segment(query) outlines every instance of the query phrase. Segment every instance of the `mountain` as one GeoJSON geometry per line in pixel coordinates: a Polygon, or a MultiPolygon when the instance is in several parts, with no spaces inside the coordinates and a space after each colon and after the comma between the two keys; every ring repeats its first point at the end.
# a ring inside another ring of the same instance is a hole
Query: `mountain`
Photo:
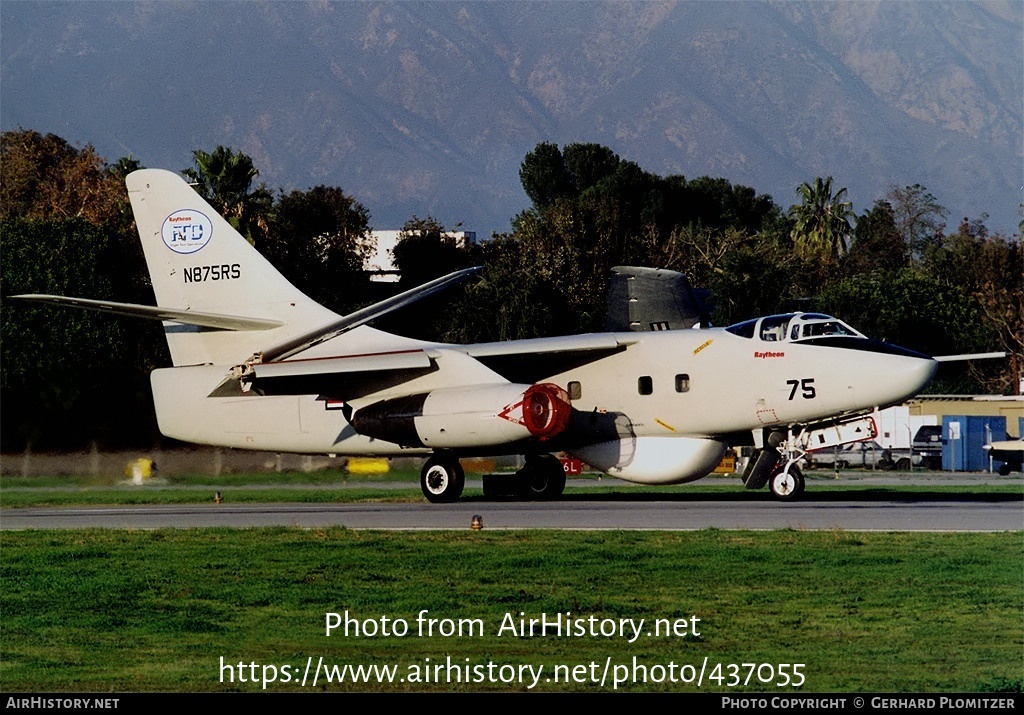
{"type": "Polygon", "coordinates": [[[341,187],[369,208],[374,228],[396,228],[415,214],[486,234],[510,229],[510,218],[530,204],[517,180],[520,161],[539,142],[599,142],[654,173],[725,177],[771,195],[784,208],[795,202],[797,184],[830,174],[862,213],[893,186],[924,184],[950,212],[950,223],[988,213],[988,228],[1017,234],[1024,175],[1024,4],[1011,0],[982,2],[497,2],[224,2],[208,3],[0,2],[0,128],[53,132],[75,143],[91,143],[110,161],[129,154],[147,166],[179,170],[191,165],[191,150],[226,145],[252,155],[267,186],[289,190],[323,183],[341,187]]]}

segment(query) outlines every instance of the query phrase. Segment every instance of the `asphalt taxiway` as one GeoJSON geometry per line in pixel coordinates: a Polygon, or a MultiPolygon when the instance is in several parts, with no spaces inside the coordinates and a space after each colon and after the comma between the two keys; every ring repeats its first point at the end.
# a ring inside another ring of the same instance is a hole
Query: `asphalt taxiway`
{"type": "MultiPolygon", "coordinates": [[[[445,506],[426,503],[345,503],[329,504],[263,503],[231,504],[228,492],[227,502],[177,505],[43,507],[0,509],[0,529],[45,529],[118,528],[129,529],[286,526],[304,528],[339,526],[354,529],[418,530],[469,529],[474,516],[480,516],[484,529],[654,530],[739,529],[763,530],[780,529],[811,530],[976,532],[1024,531],[1024,495],[1020,493],[977,493],[935,490],[929,486],[954,486],[971,476],[937,477],[872,474],[851,481],[880,488],[866,491],[815,490],[812,483],[800,501],[789,503],[774,501],[766,492],[726,492],[714,494],[687,492],[685,486],[660,493],[630,494],[628,487],[606,493],[580,493],[570,484],[561,500],[551,502],[495,501],[473,496],[445,506]],[[886,490],[886,485],[914,483],[913,491],[886,490]]],[[[972,481],[1020,484],[1018,477],[979,477],[972,481]]]]}

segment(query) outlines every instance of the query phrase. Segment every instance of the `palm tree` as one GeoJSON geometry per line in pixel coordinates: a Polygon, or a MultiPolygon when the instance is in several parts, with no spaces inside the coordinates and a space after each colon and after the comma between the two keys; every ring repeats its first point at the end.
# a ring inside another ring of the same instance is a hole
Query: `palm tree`
{"type": "Polygon", "coordinates": [[[117,162],[108,166],[108,170],[115,176],[122,181],[131,173],[135,171],[143,168],[140,162],[130,155],[125,157],[121,157],[117,162]]]}
{"type": "Polygon", "coordinates": [[[258,234],[266,234],[267,217],[272,201],[271,193],[261,184],[254,191],[250,189],[253,179],[260,174],[255,168],[251,157],[223,146],[218,146],[211,154],[200,150],[193,151],[194,167],[183,170],[182,174],[193,183],[196,190],[205,199],[252,243],[258,234]]]}
{"type": "Polygon", "coordinates": [[[825,179],[818,177],[813,184],[805,182],[798,187],[797,193],[802,199],[802,203],[791,207],[790,214],[796,222],[791,234],[797,254],[807,258],[819,258],[830,261],[840,258],[847,253],[847,242],[852,232],[850,220],[854,215],[851,203],[843,200],[847,188],[842,188],[833,197],[832,190],[832,176],[825,179]]]}

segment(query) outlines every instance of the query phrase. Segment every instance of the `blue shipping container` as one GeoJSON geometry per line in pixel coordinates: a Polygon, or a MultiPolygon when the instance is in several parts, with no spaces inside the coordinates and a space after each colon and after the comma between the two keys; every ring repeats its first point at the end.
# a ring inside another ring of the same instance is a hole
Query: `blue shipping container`
{"type": "Polygon", "coordinates": [[[943,416],[943,443],[942,466],[945,471],[989,471],[989,454],[982,446],[992,441],[1006,440],[1006,416],[943,416]]]}

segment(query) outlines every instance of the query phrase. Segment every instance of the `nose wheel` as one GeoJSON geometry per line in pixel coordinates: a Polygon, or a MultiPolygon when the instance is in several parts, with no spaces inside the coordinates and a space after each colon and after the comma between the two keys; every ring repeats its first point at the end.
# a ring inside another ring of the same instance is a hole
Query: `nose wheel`
{"type": "Polygon", "coordinates": [[[788,470],[784,470],[776,473],[770,477],[768,486],[773,496],[777,499],[784,501],[791,501],[797,499],[803,493],[805,485],[804,477],[798,467],[791,465],[788,470]]]}

